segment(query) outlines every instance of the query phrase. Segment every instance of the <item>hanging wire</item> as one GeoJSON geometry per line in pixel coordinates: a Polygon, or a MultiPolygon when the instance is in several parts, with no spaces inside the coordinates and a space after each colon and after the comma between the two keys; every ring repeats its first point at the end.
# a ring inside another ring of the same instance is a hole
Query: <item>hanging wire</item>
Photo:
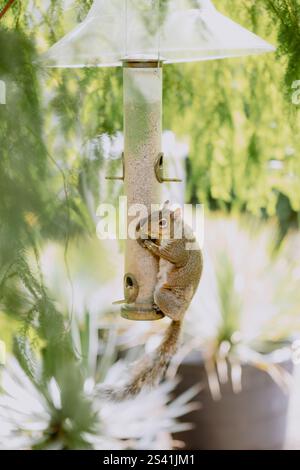
{"type": "Polygon", "coordinates": [[[124,57],[127,57],[128,53],[128,0],[125,0],[125,42],[125,53],[124,57]]]}
{"type": "Polygon", "coordinates": [[[160,68],[160,64],[161,50],[161,23],[160,0],[157,0],[158,14],[158,61],[157,65],[158,69],[160,68]]]}

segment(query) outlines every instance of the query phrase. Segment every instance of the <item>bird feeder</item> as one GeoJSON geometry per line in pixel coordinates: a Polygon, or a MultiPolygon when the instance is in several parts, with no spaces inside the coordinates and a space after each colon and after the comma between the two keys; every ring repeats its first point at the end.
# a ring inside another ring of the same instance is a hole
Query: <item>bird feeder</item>
{"type": "MultiPolygon", "coordinates": [[[[49,67],[123,67],[124,123],[123,175],[117,178],[123,180],[129,210],[132,205],[144,204],[150,212],[151,204],[159,204],[162,185],[167,181],[176,184],[177,180],[165,173],[165,159],[161,149],[162,121],[162,68],[167,64],[210,60],[258,54],[273,51],[274,47],[218,12],[210,0],[94,0],[86,19],[53,46],[44,56],[44,60],[49,67]]],[[[153,308],[153,294],[157,277],[158,263],[151,254],[140,246],[136,240],[128,239],[125,247],[124,304],[121,311],[125,318],[136,320],[156,320],[164,315],[153,308]]],[[[128,214],[128,224],[132,220],[128,214]]]]}

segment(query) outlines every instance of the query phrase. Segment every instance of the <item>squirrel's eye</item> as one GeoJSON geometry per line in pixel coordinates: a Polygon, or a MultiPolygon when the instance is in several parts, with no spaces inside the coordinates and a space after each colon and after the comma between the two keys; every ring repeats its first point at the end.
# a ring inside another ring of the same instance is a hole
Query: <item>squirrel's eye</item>
{"type": "Polygon", "coordinates": [[[161,228],[165,228],[167,225],[167,221],[166,219],[162,219],[159,221],[159,225],[161,228]]]}

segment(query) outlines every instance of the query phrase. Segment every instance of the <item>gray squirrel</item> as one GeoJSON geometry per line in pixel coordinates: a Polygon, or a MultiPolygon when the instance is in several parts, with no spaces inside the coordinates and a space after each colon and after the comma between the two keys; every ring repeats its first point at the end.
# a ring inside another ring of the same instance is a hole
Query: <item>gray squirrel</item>
{"type": "Polygon", "coordinates": [[[135,366],[135,372],[127,384],[119,389],[105,389],[104,394],[107,398],[118,401],[136,396],[145,386],[154,386],[164,378],[171,360],[178,347],[183,319],[200,282],[203,266],[203,259],[201,250],[190,227],[182,222],[181,209],[169,210],[169,201],[166,201],[161,210],[154,212],[147,218],[140,221],[137,227],[138,243],[159,259],[159,269],[154,294],[154,308],[167,316],[172,320],[165,333],[163,341],[154,353],[154,358],[145,356],[135,366]],[[192,245],[189,250],[187,244],[192,245]]]}

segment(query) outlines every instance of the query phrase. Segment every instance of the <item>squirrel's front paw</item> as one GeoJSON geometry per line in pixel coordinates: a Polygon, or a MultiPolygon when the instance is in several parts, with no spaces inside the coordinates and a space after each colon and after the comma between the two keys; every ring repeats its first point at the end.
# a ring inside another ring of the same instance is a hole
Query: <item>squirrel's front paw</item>
{"type": "Polygon", "coordinates": [[[140,245],[142,247],[145,249],[150,248],[147,245],[148,242],[152,243],[147,239],[138,238],[137,241],[140,245]]]}
{"type": "Polygon", "coordinates": [[[158,248],[156,244],[153,241],[149,240],[145,240],[144,243],[145,248],[149,249],[150,251],[157,252],[158,248]]]}
{"type": "Polygon", "coordinates": [[[149,240],[145,240],[144,244],[145,248],[147,248],[154,256],[158,256],[159,258],[159,248],[153,241],[149,240]]]}

